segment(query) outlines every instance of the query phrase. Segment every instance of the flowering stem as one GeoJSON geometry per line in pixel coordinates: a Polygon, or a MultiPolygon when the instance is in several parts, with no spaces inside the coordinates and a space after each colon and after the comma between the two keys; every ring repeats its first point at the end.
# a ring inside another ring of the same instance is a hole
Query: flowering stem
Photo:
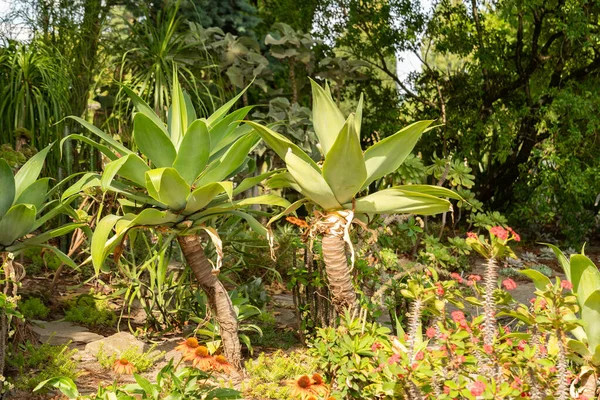
{"type": "Polygon", "coordinates": [[[556,400],[567,400],[569,397],[568,370],[568,367],[566,357],[566,353],[564,344],[566,339],[563,331],[559,328],[557,331],[558,352],[557,357],[557,370],[558,374],[557,378],[559,379],[556,400]]]}
{"type": "Polygon", "coordinates": [[[494,292],[497,286],[498,276],[498,265],[495,259],[493,257],[488,259],[484,284],[484,312],[485,316],[484,325],[484,344],[493,345],[497,332],[497,327],[495,315],[496,314],[495,309],[494,292]]]}
{"type": "Polygon", "coordinates": [[[423,304],[421,299],[416,299],[413,303],[411,312],[410,312],[408,324],[409,325],[408,340],[408,356],[409,360],[414,361],[413,358],[415,353],[414,348],[416,340],[416,336],[419,329],[423,304]]]}

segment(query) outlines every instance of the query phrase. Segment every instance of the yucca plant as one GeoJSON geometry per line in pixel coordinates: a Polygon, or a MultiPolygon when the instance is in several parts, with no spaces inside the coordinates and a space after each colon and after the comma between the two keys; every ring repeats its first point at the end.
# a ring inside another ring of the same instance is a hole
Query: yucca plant
{"type": "Polygon", "coordinates": [[[421,135],[434,121],[423,121],[417,122],[382,140],[363,152],[360,143],[360,135],[363,101],[361,96],[356,112],[345,118],[333,100],[328,86],[322,87],[311,80],[313,95],[313,124],[324,158],[322,164],[316,162],[297,146],[283,136],[260,124],[247,122],[256,129],[266,143],[285,161],[288,171],[274,176],[270,180],[271,187],[291,187],[305,196],[281,214],[290,213],[307,202],[321,209],[309,230],[311,234],[322,234],[322,252],[334,305],[340,313],[349,308],[356,308],[357,302],[350,268],[347,261],[345,243],[351,244],[348,233],[351,224],[359,214],[375,214],[406,213],[428,215],[446,212],[451,209],[451,203],[444,198],[461,198],[456,193],[442,187],[425,185],[408,185],[392,187],[363,196],[358,195],[367,189],[370,183],[392,172],[396,171],[414,147],[421,135]]]}
{"type": "Polygon", "coordinates": [[[38,179],[47,155],[52,145],[50,145],[32,157],[14,175],[12,169],[4,159],[0,159],[0,261],[1,265],[0,272],[5,275],[0,277],[0,283],[5,284],[1,290],[0,301],[1,305],[0,310],[0,376],[4,370],[5,347],[8,331],[10,310],[13,305],[6,296],[16,297],[17,283],[24,275],[24,270],[17,268],[18,264],[14,262],[15,256],[25,249],[33,247],[42,247],[54,252],[62,262],[74,268],[76,267],[73,261],[57,248],[46,244],[48,240],[64,235],[84,224],[78,223],[70,223],[58,228],[32,235],[37,230],[43,227],[46,222],[68,208],[68,204],[60,204],[57,200],[47,201],[53,192],[48,190],[50,178],[38,179]]]}
{"type": "Polygon", "coordinates": [[[290,204],[280,197],[269,195],[234,201],[235,196],[262,181],[272,172],[242,180],[235,188],[230,178],[243,169],[251,151],[261,139],[250,127],[239,123],[253,107],[246,107],[227,114],[239,98],[241,93],[207,118],[197,118],[188,96],[181,90],[175,73],[169,118],[166,125],[145,102],[130,90],[125,88],[139,112],[134,115],[133,141],[146,160],[84,120],[74,117],[106,143],[95,143],[79,135],[70,136],[90,143],[101,150],[110,160],[101,175],[90,173],[80,179],[67,194],[93,186],[100,186],[103,191],[116,193],[121,197],[119,201],[124,212],[120,215],[106,215],[97,225],[91,241],[91,259],[97,272],[108,255],[114,249],[116,262],[120,255],[124,240],[131,230],[139,228],[158,228],[177,239],[184,255],[198,282],[207,295],[209,304],[219,324],[225,356],[236,367],[241,368],[241,353],[236,315],[226,290],[217,277],[221,262],[222,248],[220,238],[211,223],[220,217],[231,215],[244,219],[258,232],[266,234],[266,229],[250,214],[241,210],[245,206],[255,204],[275,205],[285,207],[290,204]],[[201,230],[205,231],[216,246],[217,258],[214,267],[206,256],[197,234],[201,230]]]}

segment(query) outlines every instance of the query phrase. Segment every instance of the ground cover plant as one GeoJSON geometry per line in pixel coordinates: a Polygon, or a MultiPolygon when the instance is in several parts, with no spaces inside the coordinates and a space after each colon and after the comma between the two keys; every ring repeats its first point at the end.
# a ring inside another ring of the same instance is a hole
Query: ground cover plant
{"type": "Polygon", "coordinates": [[[567,2],[376,0],[279,0],[75,1],[12,0],[9,9],[0,8],[0,397],[10,399],[283,399],[320,400],[381,399],[600,399],[600,252],[597,246],[600,160],[598,156],[599,4],[581,0],[567,2]]]}

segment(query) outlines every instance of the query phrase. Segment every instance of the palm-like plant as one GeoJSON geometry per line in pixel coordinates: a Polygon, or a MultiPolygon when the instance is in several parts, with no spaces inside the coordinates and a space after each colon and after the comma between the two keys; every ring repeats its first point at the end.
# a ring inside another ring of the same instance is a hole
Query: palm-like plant
{"type": "Polygon", "coordinates": [[[305,203],[311,203],[321,208],[317,219],[310,228],[310,233],[322,233],[322,252],[335,307],[339,312],[358,306],[346,255],[345,242],[351,245],[348,233],[351,224],[357,214],[368,214],[407,213],[429,215],[449,211],[452,205],[445,198],[461,198],[456,193],[442,187],[426,185],[408,185],[391,187],[365,196],[357,196],[369,187],[370,183],[398,169],[414,147],[421,135],[433,121],[422,121],[414,123],[377,143],[363,152],[360,145],[360,132],[362,113],[362,96],[356,111],[346,119],[333,100],[327,85],[323,88],[311,80],[313,95],[313,123],[324,157],[322,165],[317,163],[296,145],[281,135],[257,123],[246,122],[256,129],[266,143],[285,161],[288,171],[272,177],[270,183],[272,187],[292,187],[305,197],[296,202],[284,212],[290,213],[305,203]]]}
{"type": "Polygon", "coordinates": [[[123,241],[133,228],[160,228],[177,238],[183,253],[198,282],[207,295],[209,303],[219,324],[225,355],[234,366],[241,367],[241,346],[237,335],[238,324],[233,306],[223,285],[217,278],[221,262],[221,242],[215,229],[208,224],[220,216],[233,215],[244,219],[257,231],[266,235],[266,230],[253,216],[239,209],[252,204],[288,206],[288,202],[274,195],[265,195],[242,200],[233,200],[234,196],[262,181],[272,173],[246,179],[234,188],[233,182],[228,179],[245,167],[250,151],[260,142],[260,137],[248,126],[238,124],[252,108],[248,106],[228,114],[242,93],[230,101],[209,117],[197,119],[189,98],[180,88],[175,74],[169,117],[166,125],[147,104],[130,90],[125,88],[138,110],[134,117],[133,141],[148,162],[92,125],[73,116],[107,144],[95,143],[80,135],[70,135],[98,147],[111,161],[105,167],[102,175],[88,174],[80,179],[67,194],[92,186],[100,186],[102,190],[117,193],[122,197],[119,201],[125,212],[121,215],[106,215],[97,225],[91,241],[91,259],[97,272],[110,252],[115,250],[115,260],[119,257],[123,241]],[[215,245],[218,256],[214,267],[207,258],[197,234],[199,230],[205,230],[215,245]]]}
{"type": "MultiPolygon", "coordinates": [[[[67,204],[60,204],[57,200],[51,201],[45,201],[53,193],[48,191],[49,178],[38,179],[47,155],[52,145],[50,145],[35,155],[24,164],[15,175],[5,159],[0,159],[0,262],[1,266],[0,271],[5,276],[0,278],[0,282],[5,285],[1,291],[0,300],[6,300],[5,295],[16,296],[17,283],[23,276],[24,271],[18,271],[14,262],[15,255],[27,248],[36,247],[44,247],[55,253],[61,261],[75,268],[73,261],[58,249],[45,243],[49,240],[67,233],[83,225],[79,223],[71,223],[64,226],[34,235],[29,235],[40,228],[49,220],[68,208],[67,204]]],[[[9,303],[1,301],[3,305],[0,309],[0,376],[4,370],[5,346],[9,323],[8,312],[9,303]]]]}

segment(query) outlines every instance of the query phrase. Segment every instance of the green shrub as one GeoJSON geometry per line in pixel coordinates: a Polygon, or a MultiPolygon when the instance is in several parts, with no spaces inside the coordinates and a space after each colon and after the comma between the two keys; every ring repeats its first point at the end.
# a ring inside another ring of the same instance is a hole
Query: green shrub
{"type": "Polygon", "coordinates": [[[285,383],[285,381],[294,379],[301,375],[311,375],[317,371],[317,360],[309,355],[305,352],[299,350],[288,353],[279,350],[269,356],[262,352],[257,359],[247,361],[245,366],[250,378],[244,385],[244,393],[247,398],[252,399],[275,399],[287,400],[291,398],[290,389],[285,383]]]}
{"type": "Polygon", "coordinates": [[[110,307],[107,300],[95,298],[93,296],[84,294],[77,297],[75,301],[71,303],[65,314],[65,320],[89,326],[111,326],[116,325],[117,317],[113,310],[110,307]]]}
{"type": "Polygon", "coordinates": [[[46,318],[50,311],[40,299],[35,297],[33,297],[23,301],[19,303],[18,307],[22,314],[26,319],[42,319],[46,318]]]}
{"type": "Polygon", "coordinates": [[[56,376],[61,376],[68,377],[73,379],[77,377],[77,363],[71,358],[78,350],[69,350],[66,345],[60,346],[53,346],[48,344],[34,345],[29,342],[20,346],[16,351],[12,350],[9,352],[6,360],[9,371],[15,371],[14,385],[18,389],[31,391],[38,383],[56,376]]]}

